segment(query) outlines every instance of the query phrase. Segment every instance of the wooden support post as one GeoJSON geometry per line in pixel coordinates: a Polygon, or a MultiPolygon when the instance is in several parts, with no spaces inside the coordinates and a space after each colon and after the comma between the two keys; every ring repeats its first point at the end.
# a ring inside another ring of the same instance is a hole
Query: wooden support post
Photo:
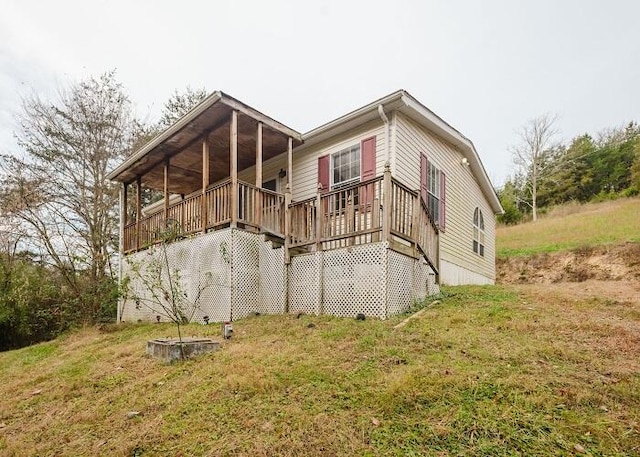
{"type": "MultiPolygon", "coordinates": [[[[421,211],[420,192],[413,200],[412,214],[411,231],[411,236],[413,243],[414,253],[414,257],[417,257],[419,244],[421,232],[424,228],[420,223],[421,219],[421,211]]],[[[425,250],[429,248],[423,246],[421,247],[425,250]]]]}
{"type": "MultiPolygon", "coordinates": [[[[346,226],[346,233],[350,234],[354,233],[355,229],[355,214],[354,201],[352,191],[350,191],[347,197],[345,216],[346,218],[345,224],[346,226]]],[[[355,239],[355,237],[351,236],[346,239],[347,246],[353,246],[355,239]]]]}
{"type": "Polygon", "coordinates": [[[137,176],[136,183],[136,250],[139,250],[141,245],[140,240],[141,242],[141,219],[142,215],[141,206],[142,197],[141,176],[137,176]]]}
{"type": "Polygon", "coordinates": [[[208,207],[206,199],[206,190],[209,185],[210,167],[209,146],[208,135],[205,135],[202,145],[202,179],[201,224],[201,232],[206,234],[208,217],[207,212],[208,207]]]}
{"type": "Polygon", "coordinates": [[[382,242],[390,242],[391,221],[392,211],[391,205],[392,199],[391,172],[389,162],[386,162],[384,170],[383,181],[383,196],[382,219],[383,217],[382,226],[382,242]]]}
{"type": "Polygon", "coordinates": [[[324,212],[322,208],[322,184],[319,183],[317,189],[316,201],[315,210],[315,230],[316,252],[322,252],[322,236],[323,226],[324,212]]]}
{"type": "Polygon", "coordinates": [[[169,176],[170,158],[166,158],[164,164],[164,181],[163,185],[164,197],[164,223],[166,229],[167,224],[169,205],[169,176]]]}
{"type": "Polygon", "coordinates": [[[262,188],[263,176],[262,164],[263,154],[263,126],[262,122],[258,122],[257,126],[256,149],[256,160],[255,173],[256,175],[255,184],[258,189],[254,204],[255,208],[255,221],[257,226],[261,229],[261,223],[263,196],[262,192],[259,190],[262,188]]]}
{"type": "Polygon", "coordinates": [[[233,228],[237,227],[239,201],[238,194],[237,158],[238,150],[237,151],[238,141],[238,112],[234,109],[232,113],[230,131],[230,164],[231,186],[230,193],[231,215],[231,219],[230,226],[233,228]]]}
{"type": "Polygon", "coordinates": [[[119,195],[120,201],[120,219],[119,242],[119,249],[120,259],[119,263],[122,264],[122,257],[126,247],[124,237],[125,231],[125,227],[127,224],[127,184],[123,182],[120,187],[120,191],[119,195]]]}
{"type": "Polygon", "coordinates": [[[293,190],[292,185],[293,180],[292,169],[292,156],[293,144],[293,140],[290,136],[288,139],[287,168],[287,180],[290,192],[294,191],[293,190]]]}
{"type": "Polygon", "coordinates": [[[285,190],[285,237],[284,241],[285,255],[285,264],[290,264],[290,252],[289,252],[291,240],[291,221],[289,205],[291,204],[291,191],[288,183],[285,190]]]}

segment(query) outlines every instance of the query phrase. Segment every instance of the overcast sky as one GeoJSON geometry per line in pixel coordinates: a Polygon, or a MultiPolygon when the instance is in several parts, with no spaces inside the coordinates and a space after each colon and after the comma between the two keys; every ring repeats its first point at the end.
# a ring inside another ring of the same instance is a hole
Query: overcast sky
{"type": "Polygon", "coordinates": [[[140,116],[157,119],[161,106],[174,90],[188,86],[224,91],[302,133],[397,89],[404,88],[473,141],[495,185],[500,185],[512,170],[508,146],[517,142],[516,130],[528,120],[545,112],[556,113],[562,139],[640,119],[640,1],[363,1],[234,1],[58,1],[2,0],[0,18],[0,152],[17,150],[12,137],[21,96],[34,92],[45,98],[54,97],[58,86],[115,68],[140,116]]]}

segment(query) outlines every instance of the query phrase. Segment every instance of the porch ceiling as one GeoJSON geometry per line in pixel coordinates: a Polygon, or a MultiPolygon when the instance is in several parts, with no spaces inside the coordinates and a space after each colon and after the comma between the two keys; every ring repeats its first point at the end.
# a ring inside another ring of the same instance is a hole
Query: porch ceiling
{"type": "Polygon", "coordinates": [[[230,172],[230,129],[232,110],[238,110],[238,171],[255,165],[258,121],[263,123],[263,162],[287,151],[289,136],[293,139],[294,148],[302,143],[301,135],[297,132],[247,106],[221,92],[216,92],[208,97],[175,124],[160,134],[111,173],[107,178],[126,183],[134,182],[140,175],[143,186],[151,189],[162,190],[164,183],[164,163],[166,158],[171,158],[169,170],[169,189],[170,193],[187,194],[202,188],[202,141],[206,137],[209,142],[210,173],[209,182],[213,183],[228,177],[230,172]]]}

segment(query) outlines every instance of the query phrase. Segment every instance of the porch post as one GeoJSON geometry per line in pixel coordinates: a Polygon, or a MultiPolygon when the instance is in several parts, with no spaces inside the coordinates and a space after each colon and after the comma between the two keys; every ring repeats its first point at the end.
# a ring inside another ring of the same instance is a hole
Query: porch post
{"type": "MultiPolygon", "coordinates": [[[[126,208],[127,196],[127,184],[123,182],[120,187],[119,197],[120,201],[119,203],[120,209],[120,219],[119,242],[119,250],[120,258],[121,260],[125,249],[125,242],[124,237],[125,231],[125,227],[127,224],[127,212],[126,208]]],[[[120,259],[120,264],[122,263],[120,259]]]]}
{"type": "Polygon", "coordinates": [[[285,264],[290,265],[290,254],[291,232],[291,221],[289,207],[291,203],[291,193],[290,186],[291,185],[287,184],[285,190],[285,231],[284,246],[285,250],[284,254],[285,258],[285,264]]]}
{"type": "Polygon", "coordinates": [[[262,133],[263,127],[262,122],[258,122],[257,129],[256,152],[256,181],[255,183],[256,187],[261,188],[263,179],[262,159],[263,153],[263,142],[262,133]]]}
{"type": "Polygon", "coordinates": [[[288,168],[287,171],[287,175],[288,179],[287,180],[289,187],[290,192],[292,192],[293,191],[292,186],[292,158],[293,140],[290,136],[288,139],[288,152],[287,159],[288,163],[287,164],[288,168]]]}
{"type": "Polygon", "coordinates": [[[382,212],[383,210],[382,219],[383,217],[382,226],[382,242],[390,242],[391,220],[392,210],[391,206],[392,202],[391,176],[390,165],[388,161],[385,164],[383,179],[383,205],[382,212]]]}
{"type": "Polygon", "coordinates": [[[169,205],[169,173],[170,159],[166,157],[164,164],[164,184],[163,188],[164,192],[164,223],[166,228],[167,224],[169,205]]]}
{"type": "Polygon", "coordinates": [[[262,192],[259,190],[262,188],[263,174],[262,164],[263,152],[263,140],[262,136],[263,126],[262,122],[258,122],[257,127],[256,150],[256,164],[255,171],[256,177],[255,184],[258,191],[255,197],[255,209],[254,207],[255,215],[255,221],[259,228],[261,228],[262,202],[262,192]]]}
{"type": "Polygon", "coordinates": [[[201,227],[202,233],[206,233],[208,216],[207,215],[207,210],[208,208],[206,198],[206,191],[209,184],[210,164],[208,135],[204,136],[202,146],[202,182],[201,213],[201,227]]]}
{"type": "Polygon", "coordinates": [[[238,187],[237,166],[237,162],[238,120],[238,112],[234,109],[232,113],[230,131],[230,164],[231,186],[230,194],[231,214],[231,219],[230,226],[233,228],[237,227],[238,211],[238,187]]]}
{"type": "Polygon", "coordinates": [[[142,214],[141,209],[142,194],[141,181],[141,176],[137,176],[136,181],[136,250],[140,250],[141,232],[141,218],[142,214]]]}

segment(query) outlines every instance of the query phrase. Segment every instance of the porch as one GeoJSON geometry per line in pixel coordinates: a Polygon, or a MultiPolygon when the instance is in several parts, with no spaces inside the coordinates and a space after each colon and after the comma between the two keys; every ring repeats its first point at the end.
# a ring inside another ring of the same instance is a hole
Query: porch
{"type": "Polygon", "coordinates": [[[287,263],[292,255],[315,252],[386,241],[391,249],[414,258],[423,256],[434,271],[438,272],[438,230],[418,192],[410,189],[393,177],[387,167],[383,176],[328,192],[318,189],[316,197],[292,203],[290,191],[279,193],[239,180],[235,183],[229,178],[134,221],[123,227],[123,250],[126,254],[144,249],[169,237],[173,240],[196,234],[233,226],[252,232],[266,234],[275,242],[284,245],[287,263]]]}

